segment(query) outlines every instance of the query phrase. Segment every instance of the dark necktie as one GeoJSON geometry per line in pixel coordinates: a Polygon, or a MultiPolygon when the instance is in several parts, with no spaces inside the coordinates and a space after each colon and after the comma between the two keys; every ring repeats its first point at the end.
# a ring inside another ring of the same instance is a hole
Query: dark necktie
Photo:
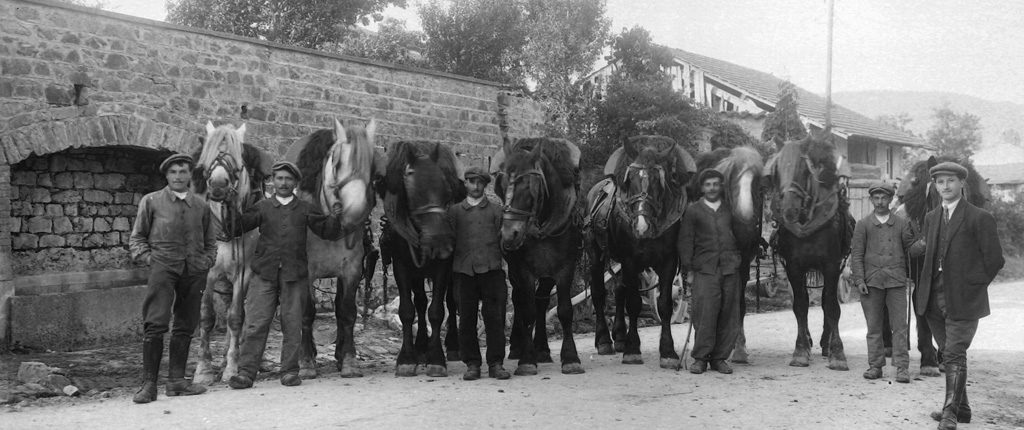
{"type": "Polygon", "coordinates": [[[943,221],[944,223],[948,223],[950,218],[949,207],[947,206],[943,206],[943,217],[944,217],[943,221]]]}

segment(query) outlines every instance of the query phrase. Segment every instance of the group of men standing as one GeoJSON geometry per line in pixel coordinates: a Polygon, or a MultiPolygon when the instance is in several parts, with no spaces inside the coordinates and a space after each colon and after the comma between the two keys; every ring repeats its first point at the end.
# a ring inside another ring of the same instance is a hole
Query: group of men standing
{"type": "MultiPolygon", "coordinates": [[[[989,314],[987,288],[1004,263],[993,216],[962,199],[967,169],[949,161],[929,170],[943,204],[926,215],[921,234],[915,232],[909,221],[890,212],[895,189],[882,181],[868,188],[874,211],[856,223],[851,254],[852,281],[858,287],[868,328],[868,380],[882,377],[885,360],[882,343],[883,308],[888,307],[893,334],[893,359],[896,382],[910,383],[907,318],[909,278],[909,258],[924,256],[923,270],[913,296],[916,311],[926,318],[944,358],[946,389],[942,411],[931,414],[941,429],[955,428],[957,423],[972,420],[966,393],[966,352],[977,330],[979,319],[989,314]]],[[[194,161],[186,155],[174,154],[159,165],[168,187],[146,195],[140,202],[129,245],[134,258],[151,266],[143,309],[143,385],[133,399],[137,404],[154,401],[165,336],[171,330],[167,396],[202,394],[206,389],[183,378],[192,335],[197,325],[207,273],[216,260],[218,226],[207,203],[188,191],[194,161]]],[[[236,228],[226,233],[234,237],[258,227],[261,232],[253,268],[256,276],[248,291],[239,373],[228,382],[233,389],[251,388],[266,342],[269,326],[277,305],[281,304],[283,340],[281,384],[289,386],[299,385],[298,361],[301,324],[309,294],[305,244],[307,228],[328,241],[340,237],[338,213],[324,214],[315,206],[294,197],[294,187],[302,175],[293,163],[281,162],[272,167],[276,194],[242,214],[231,212],[236,228]]],[[[731,212],[723,196],[724,174],[709,168],[698,175],[702,196],[685,210],[678,242],[681,270],[693,283],[692,319],[696,335],[691,357],[695,360],[690,373],[701,374],[710,368],[726,375],[734,372],[727,362],[739,333],[743,290],[739,283],[740,255],[731,227],[731,212]]],[[[460,350],[467,367],[463,380],[479,380],[484,357],[490,378],[507,379],[511,376],[503,367],[507,292],[499,240],[502,210],[483,193],[491,178],[483,169],[472,167],[463,175],[468,196],[447,211],[457,236],[453,260],[454,282],[460,304],[460,350]],[[481,302],[486,335],[486,356],[480,356],[476,325],[481,302]]]]}

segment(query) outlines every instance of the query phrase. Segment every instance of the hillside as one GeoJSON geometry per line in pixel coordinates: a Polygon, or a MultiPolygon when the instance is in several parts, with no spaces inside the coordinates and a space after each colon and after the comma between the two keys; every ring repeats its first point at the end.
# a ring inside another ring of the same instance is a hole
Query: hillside
{"type": "Polygon", "coordinates": [[[1024,148],[1011,146],[1004,143],[1003,133],[1008,130],[1014,130],[1024,137],[1024,105],[1008,102],[996,102],[960,94],[940,92],[923,92],[878,90],[869,91],[842,92],[834,94],[835,102],[872,118],[905,112],[914,120],[906,126],[917,135],[924,136],[933,123],[932,114],[934,109],[948,102],[951,108],[957,112],[968,112],[981,118],[983,140],[981,149],[975,156],[975,164],[999,164],[1024,161],[1024,148]]]}

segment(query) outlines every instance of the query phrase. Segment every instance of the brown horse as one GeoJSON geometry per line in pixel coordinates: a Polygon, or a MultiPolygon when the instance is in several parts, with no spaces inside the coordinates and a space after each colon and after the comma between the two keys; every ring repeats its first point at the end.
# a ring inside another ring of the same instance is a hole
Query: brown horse
{"type": "Polygon", "coordinates": [[[538,362],[551,362],[547,336],[545,312],[550,301],[550,293],[555,287],[558,303],[558,315],[562,330],[561,364],[563,374],[584,374],[573,338],[573,310],[571,302],[571,288],[582,241],[581,218],[577,209],[579,152],[575,145],[562,139],[533,138],[517,140],[514,144],[506,141],[504,147],[494,158],[500,173],[494,189],[504,202],[501,243],[508,267],[515,315],[510,342],[520,356],[515,375],[536,375],[538,362]]]}
{"type": "MultiPolygon", "coordinates": [[[[206,198],[218,223],[226,218],[227,205],[232,205],[239,214],[265,197],[261,185],[264,177],[270,174],[272,160],[268,154],[248,144],[243,144],[245,129],[244,124],[237,129],[228,123],[215,128],[211,122],[206,125],[207,136],[197,157],[191,185],[192,192],[206,198]]],[[[227,346],[221,377],[225,380],[237,374],[238,347],[243,321],[243,304],[248,280],[253,275],[248,263],[252,261],[259,233],[255,230],[232,240],[218,240],[218,250],[215,264],[209,271],[201,308],[198,361],[194,375],[194,383],[207,385],[216,381],[218,376],[212,362],[210,336],[218,320],[218,312],[226,312],[227,346]]]]}
{"type": "MultiPolygon", "coordinates": [[[[356,293],[363,274],[365,251],[363,244],[364,225],[376,201],[371,188],[373,175],[383,175],[383,160],[374,145],[376,123],[372,119],[366,127],[356,126],[346,129],[336,120],[333,130],[322,129],[293,143],[284,157],[296,163],[303,174],[296,194],[302,199],[319,207],[323,213],[330,213],[334,207],[342,207],[342,231],[346,233],[341,239],[332,241],[324,240],[313,234],[308,234],[307,245],[309,279],[332,278],[337,279],[334,306],[337,325],[335,352],[336,365],[342,377],[362,377],[357,366],[354,339],[354,326],[357,315],[356,293]]],[[[315,360],[316,352],[312,333],[316,307],[310,302],[304,313],[302,333],[303,348],[300,360],[300,376],[304,378],[316,378],[317,372],[315,360]]]]}
{"type": "Polygon", "coordinates": [[[819,138],[809,136],[803,140],[787,142],[768,164],[767,169],[773,189],[772,211],[779,225],[777,251],[782,259],[793,292],[793,309],[798,325],[796,344],[790,366],[809,367],[811,342],[807,321],[809,298],[806,284],[808,272],[817,271],[823,278],[822,306],[825,314],[821,345],[829,361],[828,368],[835,370],[849,370],[838,326],[841,313],[837,292],[842,261],[848,253],[852,229],[849,224],[852,218],[848,211],[848,204],[841,193],[837,172],[839,159],[832,144],[819,138]]]}
{"type": "Polygon", "coordinates": [[[621,350],[624,364],[643,364],[637,325],[641,309],[640,276],[645,269],[652,268],[657,273],[659,294],[657,309],[661,320],[661,335],[659,345],[660,367],[675,369],[680,359],[675,349],[670,327],[672,312],[672,281],[678,269],[678,254],[677,245],[681,218],[687,203],[686,183],[696,171],[696,166],[689,154],[669,138],[661,136],[640,136],[629,139],[613,157],[619,156],[613,169],[613,177],[597,183],[588,194],[587,247],[591,261],[590,273],[597,324],[595,343],[600,355],[609,355],[621,350]],[[604,282],[604,271],[610,259],[619,262],[622,268],[622,286],[616,293],[616,313],[613,326],[614,348],[604,314],[607,292],[604,282]],[[628,330],[623,310],[629,315],[628,330]]]}

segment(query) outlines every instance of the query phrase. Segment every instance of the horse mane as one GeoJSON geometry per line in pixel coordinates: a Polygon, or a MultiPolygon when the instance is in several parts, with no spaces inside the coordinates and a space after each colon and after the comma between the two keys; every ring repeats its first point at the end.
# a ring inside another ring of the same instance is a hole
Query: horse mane
{"type": "MultiPolygon", "coordinates": [[[[699,153],[696,158],[697,172],[702,172],[707,169],[716,167],[722,160],[728,158],[731,154],[731,149],[727,148],[720,148],[707,152],[699,153]]],[[[700,175],[694,175],[687,185],[687,191],[695,200],[701,195],[701,184],[697,183],[697,179],[700,175]]]]}
{"type": "MultiPolygon", "coordinates": [[[[200,146],[192,155],[195,164],[192,174],[192,183],[194,192],[201,194],[206,192],[206,182],[205,173],[206,167],[212,164],[219,155],[221,144],[231,157],[242,162],[244,167],[250,168],[250,177],[257,179],[253,184],[262,183],[262,175],[257,177],[253,171],[257,166],[261,166],[260,160],[259,149],[244,143],[239,138],[234,125],[227,123],[219,126],[208,136],[199,138],[200,146]]],[[[261,171],[260,173],[269,174],[261,171]]]]}
{"type": "MultiPolygon", "coordinates": [[[[985,193],[981,183],[983,179],[969,159],[963,160],[948,155],[934,156],[934,163],[930,163],[928,158],[914,163],[906,180],[912,178],[913,183],[902,199],[908,217],[918,223],[922,223],[926,213],[937,205],[940,199],[936,197],[934,206],[928,199],[928,190],[932,185],[929,170],[935,164],[949,161],[958,163],[968,169],[968,176],[965,186],[965,192],[967,199],[972,205],[983,208],[987,205],[988,197],[985,193]]],[[[933,189],[933,196],[937,196],[933,189]]]]}
{"type": "Polygon", "coordinates": [[[834,145],[822,139],[818,139],[809,135],[799,143],[801,149],[807,156],[813,166],[818,167],[822,169],[818,179],[824,186],[830,188],[836,185],[838,178],[834,145]]]}
{"type": "Polygon", "coordinates": [[[300,190],[311,193],[315,193],[319,186],[319,182],[322,175],[325,162],[332,147],[335,141],[333,130],[327,129],[321,129],[314,132],[306,138],[309,140],[300,153],[297,162],[297,167],[304,173],[299,184],[300,190]]]}
{"type": "Polygon", "coordinates": [[[572,143],[565,139],[544,137],[537,137],[533,138],[522,138],[515,141],[512,146],[512,153],[506,156],[511,158],[515,153],[532,151],[531,150],[540,145],[541,154],[550,162],[563,186],[568,186],[578,183],[579,177],[579,170],[572,160],[572,154],[570,150],[572,143]]]}
{"type": "Polygon", "coordinates": [[[616,167],[614,181],[616,185],[621,186],[621,181],[631,164],[640,158],[645,153],[661,153],[670,148],[676,148],[675,152],[671,150],[667,158],[657,160],[659,164],[665,167],[666,178],[669,183],[669,188],[682,191],[688,179],[687,163],[682,150],[673,139],[663,136],[649,135],[631,137],[625,144],[625,150],[616,167]]]}

